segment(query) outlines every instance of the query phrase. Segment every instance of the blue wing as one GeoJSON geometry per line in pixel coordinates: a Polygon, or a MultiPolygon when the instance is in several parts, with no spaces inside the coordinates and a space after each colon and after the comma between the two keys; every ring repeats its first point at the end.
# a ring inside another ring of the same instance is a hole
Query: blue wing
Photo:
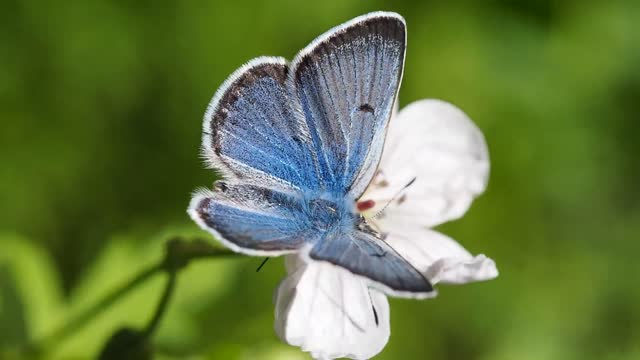
{"type": "Polygon", "coordinates": [[[233,250],[254,255],[276,255],[294,252],[300,249],[305,241],[313,241],[319,238],[320,234],[311,230],[302,214],[302,203],[298,196],[258,186],[246,184],[229,184],[219,180],[215,185],[215,192],[202,192],[195,195],[189,208],[190,215],[201,227],[211,232],[221,241],[233,250]]]}
{"type": "Polygon", "coordinates": [[[309,130],[318,163],[318,172],[328,184],[324,188],[329,192],[342,195],[349,193],[353,198],[357,198],[363,193],[378,165],[383,145],[387,126],[401,81],[405,53],[406,33],[404,20],[399,15],[391,13],[373,13],[352,20],[322,35],[298,54],[292,63],[289,78],[292,93],[297,95],[309,130]]]}
{"type": "Polygon", "coordinates": [[[384,291],[391,292],[395,295],[424,296],[434,291],[429,281],[423,275],[382,240],[367,231],[356,230],[348,233],[335,233],[316,243],[309,254],[312,259],[326,261],[345,268],[356,274],[372,280],[384,291]]]}
{"type": "Polygon", "coordinates": [[[255,59],[239,69],[227,79],[215,95],[206,112],[203,127],[203,156],[211,165],[221,170],[226,177],[273,188],[314,189],[318,187],[318,176],[315,169],[315,155],[311,150],[311,141],[307,126],[298,110],[285,85],[288,69],[285,59],[264,57],[255,59]]]}
{"type": "Polygon", "coordinates": [[[272,188],[291,188],[329,193],[339,197],[349,194],[351,198],[358,198],[369,183],[378,164],[384,142],[384,136],[402,76],[406,34],[404,21],[398,14],[377,13],[357,18],[322,35],[298,54],[289,67],[283,58],[261,58],[255,59],[232,74],[218,91],[207,110],[203,127],[203,156],[228,177],[272,188]]]}

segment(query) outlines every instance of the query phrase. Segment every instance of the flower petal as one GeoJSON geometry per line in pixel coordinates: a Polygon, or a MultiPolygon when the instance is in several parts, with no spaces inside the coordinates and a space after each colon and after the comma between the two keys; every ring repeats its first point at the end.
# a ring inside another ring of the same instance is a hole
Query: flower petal
{"type": "Polygon", "coordinates": [[[327,263],[313,262],[307,264],[296,256],[287,256],[288,275],[278,287],[275,297],[276,306],[275,315],[276,319],[275,326],[276,332],[282,340],[292,345],[300,347],[317,359],[331,359],[345,357],[356,359],[368,359],[379,353],[387,343],[390,334],[389,321],[389,306],[386,296],[368,287],[365,281],[338,267],[327,263]]]}
{"type": "Polygon", "coordinates": [[[395,222],[412,223],[431,227],[460,217],[465,213],[474,198],[485,190],[489,173],[489,160],[487,148],[482,133],[463,112],[451,104],[438,100],[422,100],[410,104],[399,112],[396,118],[391,120],[383,153],[378,172],[361,200],[373,199],[377,205],[371,212],[378,211],[393,198],[384,215],[395,218],[395,222]],[[407,184],[411,185],[402,191],[407,184]]]}
{"type": "Polygon", "coordinates": [[[454,240],[436,231],[420,227],[405,226],[392,228],[385,240],[391,246],[403,257],[428,278],[432,284],[440,283],[461,284],[471,282],[489,280],[498,276],[498,271],[493,260],[483,255],[473,256],[454,240]]]}
{"type": "Polygon", "coordinates": [[[498,276],[498,271],[493,260],[486,257],[483,253],[470,260],[463,261],[453,258],[444,258],[437,261],[430,266],[425,275],[434,283],[463,284],[471,282],[483,281],[493,279],[498,276]]]}

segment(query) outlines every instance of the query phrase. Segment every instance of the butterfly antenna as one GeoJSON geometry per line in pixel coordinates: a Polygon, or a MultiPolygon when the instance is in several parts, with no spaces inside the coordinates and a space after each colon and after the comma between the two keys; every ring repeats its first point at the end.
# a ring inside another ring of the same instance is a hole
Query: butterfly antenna
{"type": "Polygon", "coordinates": [[[256,272],[259,272],[261,269],[267,262],[270,258],[268,257],[266,257],[258,267],[256,270],[256,272]]]}
{"type": "Polygon", "coordinates": [[[416,181],[417,177],[415,177],[412,179],[397,192],[384,206],[384,207],[373,216],[374,219],[376,219],[383,215],[384,212],[390,204],[398,198],[403,192],[405,190],[409,187],[416,181]]]}

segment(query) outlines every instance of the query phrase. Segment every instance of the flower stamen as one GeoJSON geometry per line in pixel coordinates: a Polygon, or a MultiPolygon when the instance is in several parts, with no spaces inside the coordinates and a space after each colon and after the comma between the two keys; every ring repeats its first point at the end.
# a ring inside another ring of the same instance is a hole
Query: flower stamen
{"type": "Polygon", "coordinates": [[[406,193],[402,193],[413,184],[414,184],[417,178],[418,177],[414,177],[404,186],[386,203],[384,207],[373,216],[374,219],[378,218],[384,215],[384,212],[389,205],[395,200],[399,197],[398,202],[398,204],[402,204],[406,199],[406,193]]]}

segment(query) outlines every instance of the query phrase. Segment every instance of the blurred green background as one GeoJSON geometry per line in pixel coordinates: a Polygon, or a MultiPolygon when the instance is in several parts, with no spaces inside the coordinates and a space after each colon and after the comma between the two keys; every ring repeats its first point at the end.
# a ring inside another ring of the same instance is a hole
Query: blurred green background
{"type": "MultiPolygon", "coordinates": [[[[440,286],[440,297],[429,301],[391,300],[392,336],[380,359],[640,359],[640,190],[640,70],[640,6],[637,1],[374,1],[352,0],[326,1],[91,1],[3,0],[0,15],[0,347],[0,357],[16,356],[19,345],[42,338],[144,267],[162,258],[164,240],[173,235],[203,235],[184,213],[193,189],[213,183],[213,172],[204,169],[198,155],[202,114],[211,96],[224,79],[243,62],[260,55],[280,55],[290,58],[318,34],[355,16],[379,9],[401,12],[408,22],[408,49],[400,106],[424,97],[442,98],[459,106],[473,118],[486,136],[493,162],[489,188],[464,218],[441,228],[474,253],[485,253],[496,260],[501,274],[497,280],[459,287],[440,286]]],[[[158,358],[255,359],[308,359],[307,354],[279,342],[273,330],[272,293],[284,273],[281,259],[270,262],[257,274],[258,258],[195,262],[180,275],[176,294],[154,340],[158,358]]],[[[108,337],[121,326],[143,326],[151,315],[164,285],[158,276],[48,353],[45,358],[80,359],[95,356],[108,337]]]]}

